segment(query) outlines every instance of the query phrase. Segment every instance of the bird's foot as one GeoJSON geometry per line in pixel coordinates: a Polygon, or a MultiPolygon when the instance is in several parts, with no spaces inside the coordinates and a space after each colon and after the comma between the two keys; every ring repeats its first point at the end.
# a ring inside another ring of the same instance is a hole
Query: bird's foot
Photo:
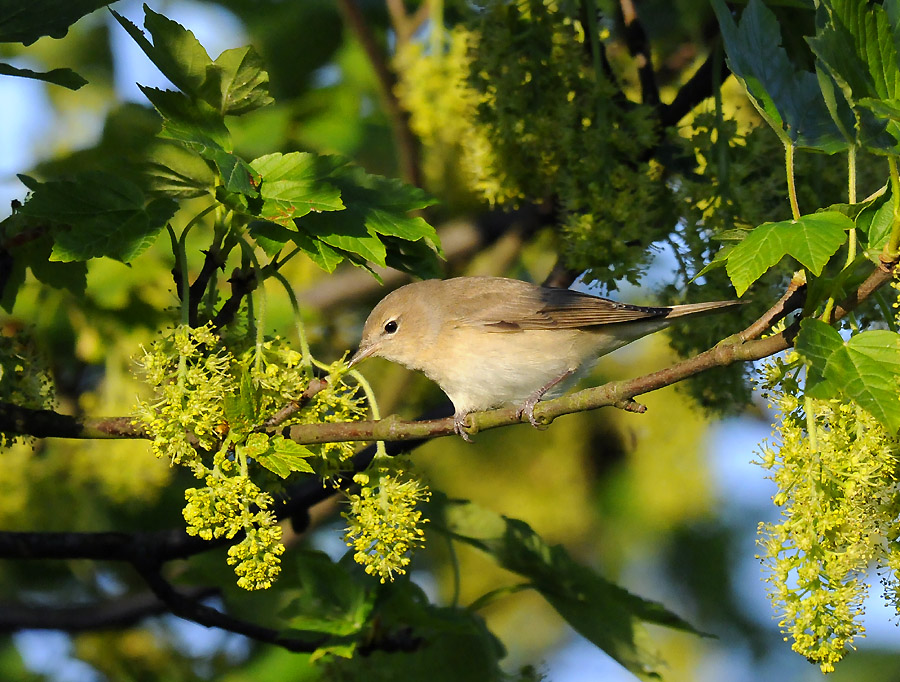
{"type": "Polygon", "coordinates": [[[465,440],[468,444],[474,441],[468,432],[468,429],[474,428],[468,422],[468,412],[462,413],[458,412],[454,414],[454,432],[465,440]]]}
{"type": "Polygon", "coordinates": [[[527,399],[523,405],[516,412],[517,419],[521,419],[523,415],[527,417],[531,425],[535,428],[540,430],[544,430],[548,428],[548,424],[538,421],[534,414],[534,410],[537,404],[541,399],[542,393],[535,393],[527,399]]]}
{"type": "Polygon", "coordinates": [[[551,420],[545,421],[538,421],[533,413],[536,405],[549,390],[572,375],[575,370],[568,370],[558,377],[549,382],[527,398],[522,407],[517,410],[516,416],[519,420],[523,415],[527,417],[532,426],[541,430],[547,429],[551,420]]]}

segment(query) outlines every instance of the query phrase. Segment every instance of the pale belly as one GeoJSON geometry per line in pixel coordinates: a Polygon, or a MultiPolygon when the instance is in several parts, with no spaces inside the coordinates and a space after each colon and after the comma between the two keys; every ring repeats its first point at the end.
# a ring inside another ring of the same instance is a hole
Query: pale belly
{"type": "MultiPolygon", "coordinates": [[[[444,348],[453,348],[439,355],[426,348],[422,352],[428,356],[426,375],[437,383],[450,398],[457,412],[462,413],[488,409],[510,404],[520,406],[529,398],[566,374],[577,370],[597,357],[627,343],[582,331],[531,330],[511,333],[479,333],[474,343],[460,343],[458,338],[447,339],[450,343],[440,344],[444,348]]],[[[555,387],[558,391],[565,387],[555,387]]]]}

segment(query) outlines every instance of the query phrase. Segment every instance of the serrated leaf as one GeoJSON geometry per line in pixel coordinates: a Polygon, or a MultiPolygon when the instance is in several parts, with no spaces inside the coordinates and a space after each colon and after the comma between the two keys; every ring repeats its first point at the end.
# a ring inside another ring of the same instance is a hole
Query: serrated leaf
{"type": "Polygon", "coordinates": [[[750,285],[787,255],[794,257],[814,274],[819,275],[827,262],[837,251],[847,238],[846,231],[855,226],[847,216],[837,212],[826,212],[803,216],[797,220],[768,223],[758,226],[728,254],[727,272],[739,296],[746,292],[750,285]]]}
{"type": "Polygon", "coordinates": [[[880,252],[889,239],[893,225],[893,200],[889,199],[878,206],[866,210],[857,218],[857,226],[866,234],[868,249],[880,252]]]}
{"type": "Polygon", "coordinates": [[[861,143],[874,151],[895,151],[900,137],[900,128],[895,121],[887,124],[881,117],[891,109],[890,101],[900,97],[900,69],[898,65],[898,50],[892,21],[885,9],[876,3],[861,3],[854,0],[829,0],[820,4],[817,35],[806,39],[811,48],[837,84],[856,117],[855,129],[861,143]],[[890,135],[883,134],[886,128],[890,135]]]}
{"type": "Polygon", "coordinates": [[[269,76],[263,67],[263,61],[251,45],[223,51],[214,62],[216,77],[208,80],[202,89],[202,97],[223,115],[241,115],[268,105],[274,102],[268,91],[269,76]]]}
{"type": "Polygon", "coordinates": [[[563,547],[547,545],[525,522],[504,517],[471,504],[448,504],[444,518],[449,531],[458,539],[468,542],[493,556],[501,566],[526,578],[575,630],[592,642],[641,679],[659,678],[660,661],[653,650],[645,626],[647,622],[698,634],[702,634],[685,621],[659,604],[630,593],[572,559],[563,547]]]}
{"type": "Polygon", "coordinates": [[[256,456],[259,464],[282,478],[287,478],[292,472],[309,473],[314,473],[312,466],[305,460],[315,454],[307,447],[285,438],[279,435],[272,438],[268,450],[256,456]]]}
{"type": "Polygon", "coordinates": [[[18,68],[6,63],[0,62],[0,75],[4,75],[22,77],[46,82],[64,87],[73,90],[77,90],[89,82],[78,74],[70,69],[66,68],[59,68],[44,72],[39,72],[23,68],[18,68]]]}
{"type": "Polygon", "coordinates": [[[158,69],[177,87],[185,93],[192,96],[198,96],[206,78],[208,69],[212,67],[213,63],[206,51],[193,34],[176,22],[151,10],[145,3],[143,7],[145,15],[144,25],[153,39],[152,44],[136,25],[113,10],[109,10],[158,69]]]}
{"type": "Polygon", "coordinates": [[[223,181],[224,188],[229,191],[254,197],[258,196],[259,175],[240,157],[228,151],[214,139],[208,135],[205,129],[185,121],[166,120],[161,133],[161,137],[179,142],[214,164],[223,181]]]}
{"type": "Polygon", "coordinates": [[[279,253],[287,242],[294,240],[297,232],[274,223],[266,221],[253,221],[248,226],[248,230],[251,235],[268,256],[272,257],[279,253]]]}
{"type": "MultiPolygon", "coordinates": [[[[387,263],[386,243],[392,238],[413,242],[421,241],[428,249],[409,249],[427,261],[420,264],[419,269],[437,271],[437,256],[441,255],[439,239],[433,227],[419,217],[406,215],[410,211],[421,210],[435,201],[424,192],[395,179],[369,174],[357,166],[348,165],[336,168],[328,180],[340,190],[342,200],[347,208],[339,213],[309,214],[297,222],[304,230],[332,247],[358,255],[368,261],[383,266],[387,263]]],[[[412,272],[400,249],[392,248],[392,262],[402,266],[407,272],[412,272]]]]}
{"type": "Polygon", "coordinates": [[[735,244],[729,243],[722,246],[717,252],[713,259],[708,263],[691,279],[689,283],[692,283],[707,273],[713,270],[726,265],[729,254],[734,249],[735,244]]]}
{"type": "Polygon", "coordinates": [[[843,340],[837,330],[821,320],[813,319],[804,319],[801,323],[801,329],[795,341],[795,348],[807,365],[807,389],[811,389],[824,380],[825,366],[834,352],[843,346],[843,340]]]}
{"type": "Polygon", "coordinates": [[[296,564],[296,571],[293,577],[300,586],[299,593],[279,614],[288,620],[291,628],[302,631],[324,633],[339,637],[344,637],[358,633],[366,626],[375,601],[375,591],[367,589],[365,584],[355,581],[343,563],[334,563],[325,553],[299,550],[302,554],[296,564]]]}
{"type": "Polygon", "coordinates": [[[311,215],[312,220],[302,220],[302,229],[321,242],[340,250],[357,254],[366,260],[382,266],[386,265],[386,246],[366,228],[365,215],[356,205],[344,211],[311,215]]]}
{"type": "Polygon", "coordinates": [[[102,7],[112,4],[113,0],[29,0],[25,3],[21,0],[0,0],[0,42],[20,42],[27,46],[44,36],[60,39],[66,35],[70,26],[84,16],[102,7]]]}
{"type": "Polygon", "coordinates": [[[54,181],[33,186],[32,194],[20,210],[23,215],[45,219],[56,224],[52,260],[75,261],[106,256],[129,263],[153,243],[161,230],[177,209],[177,204],[169,199],[155,199],[147,203],[141,189],[127,179],[111,174],[93,171],[80,174],[72,180],[54,181]]]}
{"type": "Polygon", "coordinates": [[[742,84],[759,111],[785,144],[816,149],[831,153],[847,148],[846,142],[831,117],[820,89],[818,78],[814,73],[798,69],[791,63],[782,44],[781,32],[777,19],[761,0],[749,0],[740,18],[740,23],[736,25],[724,0],[711,0],[719,22],[730,68],[742,84]]]}
{"type": "Polygon", "coordinates": [[[872,415],[893,434],[900,430],[900,399],[897,394],[900,383],[900,334],[885,330],[869,330],[853,336],[829,356],[824,372],[825,378],[840,388],[843,393],[872,415]]]}
{"type": "Polygon", "coordinates": [[[158,140],[147,150],[145,173],[149,188],[153,193],[180,199],[197,197],[209,194],[215,187],[216,175],[207,162],[196,152],[179,143],[172,141],[158,140]]]}
{"type": "Polygon", "coordinates": [[[292,236],[293,240],[316,265],[326,272],[331,273],[346,258],[343,254],[329,246],[320,240],[312,238],[301,230],[292,236]]]}
{"type": "Polygon", "coordinates": [[[261,178],[259,189],[263,202],[260,217],[286,227],[294,228],[294,220],[313,211],[338,211],[344,208],[340,190],[325,179],[331,171],[330,164],[323,164],[319,156],[303,152],[294,152],[287,154],[274,153],[253,160],[249,165],[261,178]]]}

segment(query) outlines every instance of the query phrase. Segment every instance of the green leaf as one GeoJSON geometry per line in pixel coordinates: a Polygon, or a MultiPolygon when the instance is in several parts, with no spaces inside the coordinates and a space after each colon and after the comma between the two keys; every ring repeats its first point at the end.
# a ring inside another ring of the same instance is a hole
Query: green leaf
{"type": "Polygon", "coordinates": [[[895,151],[900,137],[900,126],[893,122],[887,124],[888,135],[884,134],[886,126],[883,118],[891,118],[892,102],[900,97],[900,68],[898,64],[898,50],[893,22],[883,7],[876,3],[861,3],[856,0],[829,0],[821,3],[818,10],[818,26],[816,35],[807,39],[809,45],[839,87],[845,100],[852,107],[856,120],[855,127],[860,141],[874,151],[895,151]]]}
{"type": "Polygon", "coordinates": [[[222,115],[241,115],[273,103],[274,99],[270,96],[268,88],[269,78],[268,73],[264,70],[262,60],[251,45],[224,51],[214,62],[216,77],[208,80],[202,88],[202,97],[222,115]]]}
{"type": "Polygon", "coordinates": [[[70,26],[81,18],[101,7],[111,4],[115,0],[29,0],[25,3],[21,0],[0,0],[0,42],[19,42],[27,46],[44,36],[60,39],[66,35],[70,26]]]}
{"type": "Polygon", "coordinates": [[[62,262],[50,260],[53,244],[52,236],[38,220],[27,217],[17,212],[0,222],[0,234],[4,235],[7,245],[4,253],[0,253],[0,282],[3,286],[0,299],[0,303],[8,312],[12,311],[18,289],[24,282],[26,269],[29,269],[38,281],[58,289],[65,289],[77,295],[83,294],[86,286],[87,266],[82,262],[62,262]],[[21,235],[22,239],[15,239],[21,235]]]}
{"type": "Polygon", "coordinates": [[[893,434],[900,430],[900,400],[897,395],[900,382],[900,334],[885,330],[870,330],[855,335],[832,354],[825,367],[825,378],[841,389],[844,394],[870,413],[893,434]]]}
{"type": "Polygon", "coordinates": [[[822,321],[809,319],[802,321],[795,348],[807,364],[807,392],[811,397],[828,398],[843,396],[851,400],[871,414],[894,434],[900,429],[900,400],[897,395],[900,384],[900,334],[885,330],[872,330],[853,335],[846,343],[837,331],[822,321]]]}
{"type": "Polygon", "coordinates": [[[444,517],[448,530],[457,538],[475,546],[492,555],[501,566],[526,578],[575,630],[595,644],[641,679],[659,678],[660,662],[650,643],[645,623],[661,625],[701,635],[688,623],[659,604],[636,596],[608,581],[588,568],[575,562],[562,546],[549,546],[524,522],[507,518],[468,503],[447,504],[444,517]]]}
{"type": "Polygon", "coordinates": [[[143,7],[145,15],[144,25],[153,39],[152,44],[136,25],[113,10],[109,10],[153,63],[175,86],[188,95],[198,96],[207,76],[207,71],[214,65],[206,51],[193,34],[176,22],[153,11],[145,3],[143,7]]]}
{"type": "Polygon", "coordinates": [[[282,478],[287,478],[291,472],[314,473],[313,467],[305,460],[315,454],[307,447],[285,438],[284,436],[279,435],[272,438],[266,451],[255,456],[259,464],[282,478]]]}
{"type": "MultiPolygon", "coordinates": [[[[428,249],[419,249],[416,255],[426,260],[420,265],[431,270],[437,270],[437,256],[441,254],[439,240],[433,227],[419,217],[406,215],[410,211],[420,210],[434,203],[433,199],[420,189],[407,185],[398,180],[370,174],[358,166],[347,165],[336,168],[328,180],[339,189],[346,210],[336,213],[309,214],[298,222],[302,229],[332,247],[358,255],[368,261],[382,266],[386,265],[387,249],[381,237],[391,237],[411,242],[421,241],[428,249]]],[[[393,261],[409,272],[401,251],[394,249],[393,261]]]]}
{"type": "Polygon", "coordinates": [[[316,265],[326,272],[331,273],[344,260],[345,256],[337,250],[329,246],[320,240],[313,238],[302,232],[295,232],[292,237],[293,240],[316,265]]]}
{"type": "Polygon", "coordinates": [[[711,271],[720,267],[724,267],[727,263],[728,257],[736,245],[730,243],[722,246],[717,252],[713,259],[702,268],[690,281],[691,283],[711,271]]]}
{"type": "MultiPolygon", "coordinates": [[[[893,200],[889,199],[882,202],[880,206],[873,206],[863,211],[857,219],[857,227],[866,234],[868,250],[880,253],[890,237],[893,224],[893,200]]],[[[880,261],[876,255],[876,263],[880,261]]]]}
{"type": "Polygon", "coordinates": [[[268,256],[272,257],[276,255],[281,251],[285,244],[293,240],[297,234],[295,230],[288,229],[280,225],[266,221],[253,221],[248,226],[248,232],[256,241],[268,256]]]}
{"type": "Polygon", "coordinates": [[[801,323],[801,329],[795,341],[795,347],[797,351],[807,364],[807,379],[806,388],[812,397],[824,398],[833,395],[837,389],[825,380],[825,368],[828,360],[836,350],[843,346],[843,340],[837,330],[821,320],[813,319],[803,319],[801,323]],[[816,391],[816,395],[811,394],[816,391]]]}
{"type": "Polygon", "coordinates": [[[728,255],[727,272],[739,296],[746,292],[749,286],[786,255],[794,257],[814,274],[819,275],[827,262],[837,251],[847,238],[846,231],[854,227],[853,223],[846,215],[832,211],[803,216],[798,220],[764,223],[753,230],[744,241],[737,245],[728,255]]]}
{"type": "Polygon", "coordinates": [[[152,245],[161,230],[177,209],[177,204],[169,199],[155,199],[147,203],[140,187],[128,180],[113,174],[93,171],[80,174],[71,180],[46,182],[36,185],[23,179],[32,190],[32,194],[20,210],[23,215],[47,220],[55,223],[52,259],[60,261],[74,261],[106,256],[125,262],[131,261],[152,245]]]}
{"type": "Polygon", "coordinates": [[[334,563],[325,553],[299,550],[300,556],[295,563],[296,569],[293,577],[301,588],[298,595],[283,610],[280,615],[285,618],[293,629],[297,630],[329,634],[341,637],[359,633],[366,625],[374,603],[375,592],[367,589],[364,583],[356,581],[343,563],[334,563]]]}
{"type": "Polygon", "coordinates": [[[208,195],[215,187],[216,175],[203,157],[183,144],[166,140],[158,140],[147,150],[145,173],[148,183],[148,189],[157,194],[182,199],[208,195]]]}
{"type": "Polygon", "coordinates": [[[73,90],[77,90],[89,82],[81,76],[70,69],[66,68],[59,68],[46,72],[38,72],[28,69],[18,68],[8,64],[0,62],[0,75],[4,75],[15,76],[39,80],[58,85],[73,90]]]}
{"type": "Polygon", "coordinates": [[[724,0],[711,0],[719,22],[730,68],[743,85],[757,109],[785,144],[816,149],[830,153],[845,149],[847,145],[831,116],[819,86],[819,80],[814,73],[795,68],[782,45],[781,31],[776,17],[761,0],[750,0],[742,13],[739,25],[735,24],[724,0]]]}
{"type": "Polygon", "coordinates": [[[274,101],[268,91],[269,77],[257,52],[250,46],[226,50],[213,62],[193,33],[165,16],[154,12],[144,5],[145,17],[144,24],[153,39],[153,43],[132,23],[114,11],[114,16],[163,74],[177,87],[194,101],[205,100],[222,118],[226,115],[240,115],[270,104],[274,101]]]}
{"type": "Polygon", "coordinates": [[[332,170],[331,165],[322,162],[322,158],[314,154],[302,152],[294,152],[287,154],[274,153],[253,160],[249,165],[262,178],[259,190],[263,200],[260,217],[286,227],[294,228],[294,220],[313,211],[337,211],[344,208],[339,189],[325,180],[332,170]]]}

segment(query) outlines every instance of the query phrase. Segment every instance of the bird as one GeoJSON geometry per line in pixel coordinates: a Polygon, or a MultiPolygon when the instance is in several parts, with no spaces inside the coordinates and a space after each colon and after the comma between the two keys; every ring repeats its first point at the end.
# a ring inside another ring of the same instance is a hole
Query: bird
{"type": "Polygon", "coordinates": [[[539,427],[534,415],[535,405],[550,391],[596,359],[646,335],[665,328],[678,319],[723,311],[743,304],[739,301],[717,301],[662,307],[649,307],[623,303],[569,289],[544,287],[520,280],[500,277],[460,277],[442,280],[434,279],[413,282],[391,292],[374,307],[364,324],[360,345],[348,363],[352,367],[368,357],[380,357],[421,372],[438,385],[454,404],[454,431],[468,441],[467,418],[470,413],[515,404],[518,417],[527,416],[532,426],[539,427]]]}

